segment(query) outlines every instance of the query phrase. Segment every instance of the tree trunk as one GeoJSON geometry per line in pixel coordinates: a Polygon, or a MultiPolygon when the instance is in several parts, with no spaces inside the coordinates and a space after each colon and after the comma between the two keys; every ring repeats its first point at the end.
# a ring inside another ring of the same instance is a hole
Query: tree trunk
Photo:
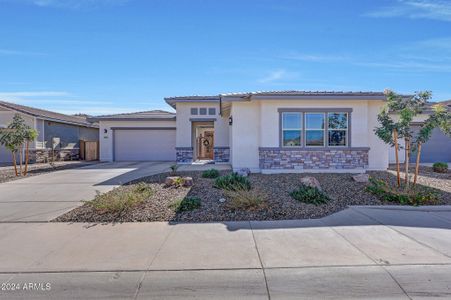
{"type": "Polygon", "coordinates": [[[406,184],[405,189],[408,192],[410,183],[409,182],[409,169],[410,151],[410,140],[411,139],[407,138],[405,140],[405,186],[406,184]]]}
{"type": "Polygon", "coordinates": [[[399,151],[398,140],[398,136],[397,129],[394,129],[393,135],[394,135],[395,153],[396,165],[397,177],[397,181],[398,189],[400,186],[400,167],[398,151],[399,151]]]}
{"type": "Polygon", "coordinates": [[[22,172],[23,168],[23,145],[20,145],[19,150],[19,159],[20,173],[21,177],[23,174],[23,170],[22,172]]]}
{"type": "Polygon", "coordinates": [[[420,142],[418,142],[417,151],[416,164],[415,168],[414,183],[412,184],[416,185],[418,175],[419,171],[420,157],[421,153],[421,149],[422,143],[420,142]]]}
{"type": "Polygon", "coordinates": [[[17,167],[15,151],[12,151],[12,159],[15,172],[15,176],[17,177],[18,176],[18,172],[17,167]]]}
{"type": "Polygon", "coordinates": [[[27,175],[29,159],[29,141],[26,141],[26,145],[25,160],[25,165],[24,176],[26,176],[27,175]]]}

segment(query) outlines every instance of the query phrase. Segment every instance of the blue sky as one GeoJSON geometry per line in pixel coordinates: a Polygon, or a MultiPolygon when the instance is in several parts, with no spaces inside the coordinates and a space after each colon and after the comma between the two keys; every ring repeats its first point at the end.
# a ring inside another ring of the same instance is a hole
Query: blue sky
{"type": "Polygon", "coordinates": [[[403,93],[419,90],[432,90],[435,101],[451,99],[451,0],[340,0],[259,0],[53,0],[0,0],[0,99],[67,113],[103,114],[154,109],[169,109],[162,98],[169,96],[267,90],[364,90],[383,91],[386,87],[403,93]]]}

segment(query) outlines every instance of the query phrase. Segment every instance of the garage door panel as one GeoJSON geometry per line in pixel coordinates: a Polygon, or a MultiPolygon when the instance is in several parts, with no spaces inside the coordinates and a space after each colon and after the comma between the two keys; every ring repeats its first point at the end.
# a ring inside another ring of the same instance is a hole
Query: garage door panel
{"type": "Polygon", "coordinates": [[[171,161],[175,160],[175,150],[176,130],[156,130],[152,129],[138,130],[126,130],[116,129],[114,135],[114,155],[116,161],[171,161]]]}

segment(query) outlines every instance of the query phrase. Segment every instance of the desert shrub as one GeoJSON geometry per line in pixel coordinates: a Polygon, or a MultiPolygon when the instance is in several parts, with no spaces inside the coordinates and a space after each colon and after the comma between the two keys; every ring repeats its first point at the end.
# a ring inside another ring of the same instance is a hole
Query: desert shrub
{"type": "Polygon", "coordinates": [[[293,198],[301,202],[317,205],[324,204],[328,202],[329,201],[329,197],[324,193],[318,189],[317,188],[304,185],[301,185],[299,188],[291,192],[290,195],[293,198]]]}
{"type": "Polygon", "coordinates": [[[448,164],[444,162],[438,162],[434,163],[432,167],[433,167],[433,171],[439,173],[447,173],[448,169],[448,164]]]}
{"type": "Polygon", "coordinates": [[[116,188],[109,192],[102,194],[98,193],[93,200],[85,202],[96,210],[102,213],[120,213],[128,210],[138,205],[143,202],[150,197],[154,193],[151,187],[145,183],[138,183],[138,184],[129,186],[116,188]]]}
{"type": "Polygon", "coordinates": [[[249,179],[236,173],[232,173],[216,178],[213,186],[216,188],[227,190],[235,191],[240,190],[250,190],[251,188],[251,184],[249,179]]]}
{"type": "Polygon", "coordinates": [[[422,205],[435,204],[437,201],[437,193],[429,188],[418,189],[414,189],[409,191],[400,190],[390,186],[384,181],[379,179],[371,178],[369,180],[370,184],[366,188],[369,192],[375,195],[380,199],[384,201],[395,203],[403,205],[411,205],[415,206],[422,205]]]}
{"type": "Polygon", "coordinates": [[[205,178],[216,178],[220,176],[218,175],[220,175],[218,170],[214,169],[210,169],[208,170],[207,170],[202,173],[202,177],[205,178]]]}
{"type": "Polygon", "coordinates": [[[201,207],[201,199],[198,197],[193,196],[193,197],[188,196],[186,197],[178,200],[172,203],[169,207],[173,209],[177,212],[190,211],[201,207]]]}
{"type": "Polygon", "coordinates": [[[184,178],[180,177],[176,178],[175,178],[173,182],[173,186],[177,188],[183,186],[185,182],[184,178]]]}
{"type": "Polygon", "coordinates": [[[253,191],[247,190],[238,190],[234,191],[226,191],[225,194],[230,200],[228,207],[234,210],[253,210],[257,209],[262,208],[266,205],[266,196],[261,193],[253,191]]]}
{"type": "Polygon", "coordinates": [[[175,164],[174,164],[170,166],[171,172],[172,175],[176,175],[177,171],[179,167],[179,165],[175,164]]]}

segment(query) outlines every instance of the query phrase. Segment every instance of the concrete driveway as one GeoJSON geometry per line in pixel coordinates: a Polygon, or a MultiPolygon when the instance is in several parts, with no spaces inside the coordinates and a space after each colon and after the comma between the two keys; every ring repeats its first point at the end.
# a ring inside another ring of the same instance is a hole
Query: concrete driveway
{"type": "Polygon", "coordinates": [[[101,163],[81,168],[59,171],[0,184],[0,222],[33,222],[48,221],[82,204],[82,200],[91,200],[95,195],[97,191],[102,192],[108,191],[119,185],[134,179],[167,171],[172,162],[118,162],[116,163],[101,163]]]}
{"type": "Polygon", "coordinates": [[[0,282],[20,285],[20,291],[0,290],[0,298],[15,299],[178,299],[363,299],[416,299],[432,297],[451,298],[451,207],[414,208],[398,207],[354,207],[322,219],[260,222],[236,222],[196,224],[140,223],[109,224],[23,223],[0,223],[0,282]],[[51,289],[23,290],[23,283],[49,284],[51,289]]]}

